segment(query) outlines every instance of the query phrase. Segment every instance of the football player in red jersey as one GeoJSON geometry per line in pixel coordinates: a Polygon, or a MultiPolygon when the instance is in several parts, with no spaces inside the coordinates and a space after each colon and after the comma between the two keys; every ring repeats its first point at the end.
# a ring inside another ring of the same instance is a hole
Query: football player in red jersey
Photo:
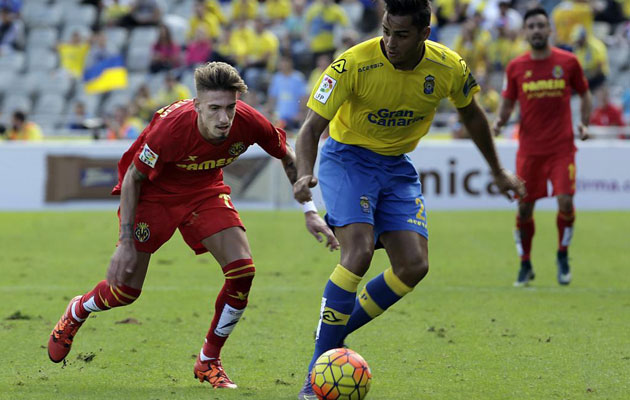
{"type": "Polygon", "coordinates": [[[535,276],[530,259],[532,240],[535,230],[533,212],[536,200],[548,196],[547,181],[551,181],[553,188],[552,195],[557,197],[558,205],[557,226],[558,230],[557,279],[561,285],[570,284],[571,276],[568,260],[568,247],[572,238],[575,215],[573,200],[576,178],[574,134],[573,133],[570,100],[573,91],[577,92],[581,99],[578,133],[581,140],[587,139],[591,107],[591,97],[583,71],[577,59],[573,54],[549,45],[551,29],[548,16],[543,8],[528,10],[524,17],[524,31],[532,50],[511,61],[507,66],[503,97],[498,119],[494,123],[493,129],[497,135],[509,119],[517,100],[520,105],[519,149],[517,153],[516,168],[517,175],[525,181],[527,195],[519,200],[515,237],[521,260],[521,265],[515,286],[527,285],[535,276]]]}
{"type": "MultiPolygon", "coordinates": [[[[186,243],[198,254],[209,251],[221,266],[225,277],[225,283],[216,300],[214,317],[194,367],[194,375],[201,381],[208,381],[214,388],[236,388],[221,366],[220,351],[246,307],[255,269],[249,245],[242,222],[230,199],[230,189],[223,181],[221,168],[235,161],[250,145],[257,144],[272,156],[281,160],[290,183],[296,182],[295,152],[287,145],[285,132],[275,127],[255,109],[238,100],[239,95],[248,89],[236,70],[226,63],[210,63],[195,69],[196,99],[178,101],[158,111],[148,126],[119,161],[119,182],[112,192],[120,195],[120,238],[105,279],[87,293],[73,298],[51,334],[48,345],[49,358],[55,362],[62,362],[69,352],[75,335],[90,313],[130,304],[140,295],[151,255],[179,229],[186,243]]],[[[308,230],[320,240],[324,235],[331,250],[339,246],[334,235],[317,213],[310,209],[305,213],[308,230]]]]}

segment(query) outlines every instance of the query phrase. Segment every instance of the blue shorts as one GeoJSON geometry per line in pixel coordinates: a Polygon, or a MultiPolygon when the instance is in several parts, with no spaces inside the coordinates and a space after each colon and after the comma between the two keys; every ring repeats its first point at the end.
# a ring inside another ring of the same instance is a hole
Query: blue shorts
{"type": "Polygon", "coordinates": [[[339,227],[354,223],[367,223],[374,226],[376,244],[382,232],[395,231],[414,231],[428,239],[427,217],[418,173],[407,155],[387,156],[378,154],[362,147],[340,143],[329,137],[321,150],[318,178],[327,212],[326,221],[330,226],[339,227]]]}

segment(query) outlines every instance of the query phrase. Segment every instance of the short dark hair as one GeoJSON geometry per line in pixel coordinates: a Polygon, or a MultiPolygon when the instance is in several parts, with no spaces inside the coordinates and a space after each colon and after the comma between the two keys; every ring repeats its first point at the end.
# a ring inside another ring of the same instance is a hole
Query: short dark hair
{"type": "Polygon", "coordinates": [[[195,87],[197,91],[204,90],[221,90],[234,91],[242,93],[246,93],[248,88],[236,69],[232,66],[223,62],[210,62],[196,68],[194,73],[195,87]]]}
{"type": "Polygon", "coordinates": [[[523,22],[524,22],[529,18],[533,16],[540,15],[544,15],[548,20],[549,18],[548,14],[545,9],[541,7],[536,7],[538,8],[533,8],[526,11],[523,18],[523,22]]]}
{"type": "Polygon", "coordinates": [[[13,112],[13,117],[21,122],[25,122],[26,118],[26,114],[22,111],[21,110],[17,110],[13,112]]]}
{"type": "Polygon", "coordinates": [[[431,5],[429,0],[384,0],[385,4],[385,9],[389,15],[404,16],[408,15],[412,17],[413,24],[421,29],[430,26],[431,18],[431,5]]]}

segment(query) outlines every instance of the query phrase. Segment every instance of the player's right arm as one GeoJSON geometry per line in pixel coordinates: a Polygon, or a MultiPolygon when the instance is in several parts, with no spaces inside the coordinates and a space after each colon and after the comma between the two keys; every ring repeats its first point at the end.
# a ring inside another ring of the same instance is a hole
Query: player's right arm
{"type": "Polygon", "coordinates": [[[303,203],[312,200],[312,195],[310,189],[317,184],[317,180],[313,175],[314,164],[317,156],[319,139],[321,135],[330,122],[329,120],[321,116],[309,108],[305,121],[300,130],[296,142],[296,150],[297,180],[293,186],[294,197],[298,202],[303,203]]]}
{"type": "Polygon", "coordinates": [[[142,174],[132,163],[126,173],[122,183],[120,199],[120,233],[118,245],[110,261],[110,265],[107,272],[107,278],[108,284],[113,286],[124,284],[127,278],[131,276],[135,270],[137,263],[137,255],[134,243],[133,232],[136,210],[139,198],[142,182],[146,179],[146,175],[142,174]]]}
{"type": "Polygon", "coordinates": [[[496,136],[500,135],[502,127],[507,123],[512,113],[516,103],[514,100],[507,98],[503,98],[500,107],[497,119],[494,122],[492,127],[493,133],[496,136]]]}

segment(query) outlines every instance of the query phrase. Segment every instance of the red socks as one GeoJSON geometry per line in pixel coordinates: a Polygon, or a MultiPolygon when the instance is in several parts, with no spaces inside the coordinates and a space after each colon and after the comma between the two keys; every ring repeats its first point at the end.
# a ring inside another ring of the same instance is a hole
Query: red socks
{"type": "Polygon", "coordinates": [[[127,305],[132,303],[139,297],[141,290],[122,285],[118,286],[112,286],[108,285],[107,281],[103,280],[96,285],[93,290],[82,296],[74,310],[74,316],[79,319],[84,320],[92,312],[104,311],[116,307],[127,305]]]}
{"type": "Polygon", "coordinates": [[[533,237],[535,232],[535,226],[533,217],[526,220],[524,220],[517,216],[517,231],[515,235],[516,242],[521,261],[526,261],[530,259],[531,250],[533,237]]]}
{"type": "Polygon", "coordinates": [[[215,305],[215,313],[202,350],[204,355],[209,358],[218,358],[222,347],[242,315],[247,304],[248,296],[255,273],[255,267],[252,259],[241,259],[233,262],[223,267],[223,271],[225,278],[225,283],[216,300],[215,305]]]}

